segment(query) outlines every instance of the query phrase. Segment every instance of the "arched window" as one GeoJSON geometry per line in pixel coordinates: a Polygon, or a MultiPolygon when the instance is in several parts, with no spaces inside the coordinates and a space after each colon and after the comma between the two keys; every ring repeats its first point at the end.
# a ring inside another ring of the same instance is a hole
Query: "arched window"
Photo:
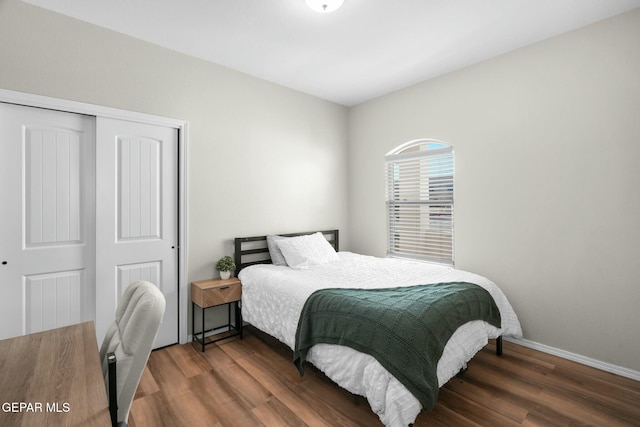
{"type": "Polygon", "coordinates": [[[407,257],[453,265],[454,261],[453,233],[454,229],[453,211],[454,195],[454,158],[453,147],[440,141],[424,139],[405,143],[385,155],[387,182],[388,251],[389,256],[407,257]]]}

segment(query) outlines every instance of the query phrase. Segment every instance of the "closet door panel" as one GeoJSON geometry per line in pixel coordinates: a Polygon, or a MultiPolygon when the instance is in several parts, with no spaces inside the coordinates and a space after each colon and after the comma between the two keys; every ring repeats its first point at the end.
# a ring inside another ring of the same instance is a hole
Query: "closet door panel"
{"type": "Polygon", "coordinates": [[[57,244],[82,244],[82,218],[83,208],[80,196],[88,190],[83,179],[81,166],[83,157],[82,134],[73,130],[59,129],[47,129],[29,127],[25,128],[24,166],[25,184],[23,197],[25,201],[25,227],[27,247],[57,244]]]}
{"type": "Polygon", "coordinates": [[[45,274],[30,275],[25,278],[25,289],[26,309],[25,316],[26,324],[25,333],[33,333],[48,329],[51,324],[69,325],[83,322],[81,311],[82,301],[82,284],[85,283],[84,270],[78,270],[45,274]],[[53,300],[56,304],[50,304],[53,300]]]}
{"type": "Polygon", "coordinates": [[[119,241],[142,239],[160,240],[162,238],[160,225],[162,211],[161,198],[162,183],[161,168],[162,141],[146,138],[119,138],[117,142],[117,184],[118,190],[117,201],[118,211],[117,220],[119,241]]]}
{"type": "Polygon", "coordinates": [[[95,215],[94,144],[95,125],[93,118],[81,115],[0,103],[0,134],[2,138],[0,164],[2,184],[0,198],[3,202],[0,208],[0,281],[0,339],[59,327],[95,318],[95,285],[94,281],[95,259],[94,219],[95,215]]]}
{"type": "Polygon", "coordinates": [[[105,334],[119,301],[127,286],[137,280],[146,280],[156,285],[164,294],[167,302],[163,321],[155,343],[155,348],[178,342],[178,160],[178,132],[173,128],[99,117],[97,121],[97,155],[100,160],[97,166],[97,226],[96,230],[97,248],[97,311],[96,328],[99,340],[105,334]]]}

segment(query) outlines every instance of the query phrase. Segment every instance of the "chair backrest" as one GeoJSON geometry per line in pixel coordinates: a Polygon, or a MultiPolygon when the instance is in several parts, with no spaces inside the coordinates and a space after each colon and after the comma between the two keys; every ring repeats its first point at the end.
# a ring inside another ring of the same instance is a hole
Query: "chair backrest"
{"type": "Polygon", "coordinates": [[[164,296],[157,286],[145,281],[136,281],[127,287],[116,310],[116,318],[106,334],[100,350],[100,356],[106,383],[108,389],[108,367],[107,354],[113,352],[117,359],[117,374],[116,378],[118,411],[117,422],[127,422],[132,402],[140,380],[147,362],[164,314],[166,301],[164,296]]]}

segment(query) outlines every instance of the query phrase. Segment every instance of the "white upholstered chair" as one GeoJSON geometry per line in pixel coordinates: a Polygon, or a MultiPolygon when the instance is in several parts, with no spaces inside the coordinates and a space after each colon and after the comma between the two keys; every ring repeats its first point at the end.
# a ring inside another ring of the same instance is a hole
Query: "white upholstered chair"
{"type": "Polygon", "coordinates": [[[117,307],[115,320],[108,330],[100,349],[100,356],[109,395],[115,390],[109,390],[109,354],[114,353],[117,360],[116,378],[117,402],[117,423],[126,425],[128,421],[128,416],[135,393],[147,362],[164,314],[166,301],[164,296],[157,286],[145,281],[136,281],[127,287],[117,307]]]}

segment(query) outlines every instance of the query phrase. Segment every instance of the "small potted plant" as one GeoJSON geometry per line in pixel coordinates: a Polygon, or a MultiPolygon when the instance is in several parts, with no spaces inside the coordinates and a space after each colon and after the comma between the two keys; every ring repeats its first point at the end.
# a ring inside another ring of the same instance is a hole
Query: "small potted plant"
{"type": "Polygon", "coordinates": [[[216,268],[220,273],[221,279],[228,279],[233,271],[235,271],[236,266],[234,260],[229,256],[225,256],[218,260],[216,264],[216,268]]]}

